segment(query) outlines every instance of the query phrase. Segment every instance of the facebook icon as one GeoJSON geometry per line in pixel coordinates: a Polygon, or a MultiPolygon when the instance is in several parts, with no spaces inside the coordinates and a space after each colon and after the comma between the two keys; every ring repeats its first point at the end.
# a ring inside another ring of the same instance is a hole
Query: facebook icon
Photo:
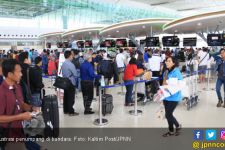
{"type": "Polygon", "coordinates": [[[194,130],[194,140],[203,140],[203,130],[194,130]]]}

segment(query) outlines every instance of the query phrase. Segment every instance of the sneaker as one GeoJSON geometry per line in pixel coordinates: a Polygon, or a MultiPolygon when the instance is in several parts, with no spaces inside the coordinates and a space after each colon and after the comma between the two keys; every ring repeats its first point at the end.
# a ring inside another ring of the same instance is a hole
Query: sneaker
{"type": "Polygon", "coordinates": [[[223,102],[224,101],[218,101],[217,106],[217,107],[221,107],[223,102]]]}

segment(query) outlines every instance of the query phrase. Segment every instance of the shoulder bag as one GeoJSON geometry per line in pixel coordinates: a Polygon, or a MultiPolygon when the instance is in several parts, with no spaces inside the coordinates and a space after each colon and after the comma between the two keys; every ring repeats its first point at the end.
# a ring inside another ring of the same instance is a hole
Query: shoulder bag
{"type": "MultiPolygon", "coordinates": [[[[71,81],[68,79],[70,78],[68,78],[57,76],[55,80],[55,83],[52,85],[55,86],[57,88],[67,90],[65,89],[69,89],[71,86],[71,81]]],[[[61,71],[63,69],[60,69],[60,73],[61,71]]]]}

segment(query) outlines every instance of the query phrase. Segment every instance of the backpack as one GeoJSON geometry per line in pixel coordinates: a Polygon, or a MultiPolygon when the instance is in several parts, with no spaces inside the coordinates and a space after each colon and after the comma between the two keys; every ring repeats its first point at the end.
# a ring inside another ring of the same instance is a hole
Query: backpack
{"type": "Polygon", "coordinates": [[[30,83],[27,82],[30,82],[29,77],[30,73],[30,69],[29,67],[26,71],[27,79],[27,81],[21,80],[20,83],[22,89],[22,93],[24,98],[24,102],[28,104],[31,104],[32,99],[32,95],[30,87],[30,83]]]}
{"type": "Polygon", "coordinates": [[[20,86],[21,84],[21,86],[24,99],[24,102],[28,104],[31,104],[32,99],[32,95],[30,89],[26,83],[25,81],[21,80],[20,86]]]}
{"type": "Polygon", "coordinates": [[[112,61],[110,60],[102,60],[99,65],[98,68],[98,73],[102,75],[106,78],[112,78],[114,75],[114,65],[112,61]]]}
{"type": "Polygon", "coordinates": [[[74,59],[73,58],[72,63],[75,65],[76,69],[80,69],[80,64],[81,66],[80,61],[80,57],[78,57],[74,59]]]}
{"type": "Polygon", "coordinates": [[[183,62],[185,61],[185,57],[184,52],[181,52],[181,50],[178,54],[179,60],[183,62]]]}

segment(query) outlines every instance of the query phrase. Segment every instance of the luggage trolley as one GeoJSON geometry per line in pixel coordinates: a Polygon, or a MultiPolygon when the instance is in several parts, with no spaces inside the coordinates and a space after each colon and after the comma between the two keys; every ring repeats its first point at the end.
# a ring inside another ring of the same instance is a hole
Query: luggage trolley
{"type": "MultiPolygon", "coordinates": [[[[142,102],[142,105],[144,105],[148,102],[154,101],[153,100],[154,94],[156,94],[158,89],[159,89],[159,84],[157,80],[151,80],[146,82],[140,83],[138,83],[137,86],[138,102],[142,102]]],[[[143,78],[137,78],[136,79],[140,80],[143,78]]],[[[152,79],[157,79],[154,77],[152,77],[152,79]]],[[[134,96],[134,91],[133,93],[133,98],[134,96]]]]}
{"type": "Polygon", "coordinates": [[[197,105],[199,100],[197,89],[198,89],[197,86],[197,74],[194,74],[186,76],[185,80],[186,82],[187,88],[183,89],[182,92],[182,93],[184,97],[183,98],[183,102],[184,100],[187,107],[187,110],[189,110],[193,107],[197,105]]]}

